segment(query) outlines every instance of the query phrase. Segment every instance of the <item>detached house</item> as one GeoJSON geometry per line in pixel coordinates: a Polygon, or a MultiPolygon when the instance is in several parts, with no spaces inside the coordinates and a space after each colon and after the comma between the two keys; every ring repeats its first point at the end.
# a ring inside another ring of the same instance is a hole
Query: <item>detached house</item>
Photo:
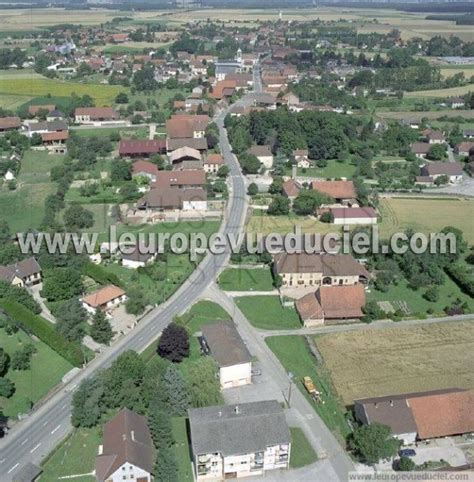
{"type": "Polygon", "coordinates": [[[128,409],[124,408],[105,424],[103,432],[103,442],[99,449],[95,464],[95,477],[98,482],[123,482],[124,480],[138,482],[152,482],[153,478],[152,474],[155,456],[155,450],[145,418],[128,409]]]}
{"type": "Polygon", "coordinates": [[[352,225],[356,224],[365,225],[370,225],[377,224],[377,213],[373,207],[343,207],[337,208],[330,208],[330,211],[332,222],[337,225],[352,225]]]}
{"type": "Polygon", "coordinates": [[[296,163],[297,167],[302,168],[307,168],[311,167],[311,163],[309,160],[308,155],[308,150],[306,149],[297,149],[292,151],[292,153],[296,163]]]}
{"type": "Polygon", "coordinates": [[[114,285],[108,285],[82,298],[82,305],[89,313],[94,314],[98,308],[99,309],[107,312],[125,302],[127,298],[124,290],[114,285]]]}
{"type": "Polygon", "coordinates": [[[119,155],[122,157],[133,157],[149,158],[156,154],[162,154],[166,153],[166,140],[164,139],[149,140],[129,139],[122,139],[119,144],[119,155]]]}
{"type": "Polygon", "coordinates": [[[21,119],[18,117],[0,117],[0,132],[4,132],[12,130],[16,130],[20,129],[21,125],[21,119]]]}
{"type": "Polygon", "coordinates": [[[5,281],[13,285],[22,287],[27,286],[32,286],[41,283],[42,280],[41,267],[33,256],[24,260],[5,266],[0,266],[0,280],[5,281]]]}
{"type": "Polygon", "coordinates": [[[217,174],[218,171],[221,166],[225,164],[224,159],[222,155],[217,153],[211,153],[213,154],[208,154],[207,158],[204,160],[203,167],[205,172],[209,174],[217,174]]]}
{"type": "Polygon", "coordinates": [[[456,183],[461,181],[463,176],[463,169],[461,164],[457,162],[431,162],[424,165],[421,169],[421,176],[428,176],[434,181],[438,178],[443,176],[447,176],[449,183],[456,183]]]}
{"type": "Polygon", "coordinates": [[[197,481],[216,480],[223,480],[255,475],[263,475],[269,471],[279,469],[287,469],[289,465],[291,446],[291,437],[282,406],[275,400],[270,400],[233,405],[215,406],[188,410],[189,418],[193,464],[197,481]]]}
{"type": "Polygon", "coordinates": [[[250,154],[254,155],[262,164],[265,168],[270,169],[272,168],[274,159],[273,155],[271,151],[270,146],[266,145],[255,145],[246,151],[250,154]]]}
{"type": "Polygon", "coordinates": [[[467,142],[462,142],[456,145],[455,148],[455,152],[460,156],[468,156],[471,150],[474,150],[474,142],[465,141],[467,142]]]}

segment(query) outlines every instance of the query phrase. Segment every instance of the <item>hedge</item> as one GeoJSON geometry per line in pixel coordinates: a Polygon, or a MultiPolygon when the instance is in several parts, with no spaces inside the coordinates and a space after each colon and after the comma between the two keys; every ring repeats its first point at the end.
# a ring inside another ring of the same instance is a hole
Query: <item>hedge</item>
{"type": "Polygon", "coordinates": [[[113,284],[117,286],[122,287],[122,283],[116,274],[109,272],[101,266],[92,263],[92,262],[88,262],[84,264],[82,270],[84,275],[89,277],[93,279],[97,283],[102,285],[113,284]]]}
{"type": "Polygon", "coordinates": [[[69,342],[56,331],[50,322],[32,312],[15,301],[0,299],[0,307],[4,309],[11,319],[22,329],[28,333],[32,333],[52,349],[68,361],[73,365],[79,367],[82,365],[84,358],[80,345],[75,343],[69,342]]]}
{"type": "Polygon", "coordinates": [[[445,270],[452,279],[459,287],[462,291],[472,297],[474,297],[474,276],[465,266],[458,264],[455,264],[446,266],[445,270]]]}

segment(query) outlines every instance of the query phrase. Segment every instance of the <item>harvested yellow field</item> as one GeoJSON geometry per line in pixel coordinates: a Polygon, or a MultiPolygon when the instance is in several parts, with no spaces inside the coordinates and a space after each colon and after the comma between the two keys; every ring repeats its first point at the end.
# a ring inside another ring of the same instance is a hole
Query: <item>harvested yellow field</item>
{"type": "Polygon", "coordinates": [[[355,399],[453,387],[474,388],[474,321],[429,324],[407,328],[398,327],[394,328],[341,333],[318,336],[315,341],[330,372],[333,383],[338,393],[346,405],[351,405],[355,399]]]}
{"type": "Polygon", "coordinates": [[[438,232],[447,226],[452,226],[462,230],[465,238],[470,244],[474,243],[474,222],[470,221],[474,210],[474,199],[446,198],[386,198],[381,200],[379,208],[383,220],[379,225],[381,236],[387,236],[396,232],[404,231],[409,228],[426,234],[438,232]]]}
{"type": "Polygon", "coordinates": [[[295,225],[299,227],[303,233],[318,233],[339,232],[340,228],[327,223],[323,223],[313,218],[298,216],[280,216],[259,215],[255,216],[252,216],[245,230],[250,233],[260,233],[264,235],[272,233],[286,234],[294,232],[295,225]]]}
{"type": "Polygon", "coordinates": [[[412,97],[439,97],[441,98],[455,96],[464,95],[470,92],[474,92],[474,85],[472,83],[464,86],[442,89],[407,92],[406,91],[405,96],[409,98],[412,97]]]}

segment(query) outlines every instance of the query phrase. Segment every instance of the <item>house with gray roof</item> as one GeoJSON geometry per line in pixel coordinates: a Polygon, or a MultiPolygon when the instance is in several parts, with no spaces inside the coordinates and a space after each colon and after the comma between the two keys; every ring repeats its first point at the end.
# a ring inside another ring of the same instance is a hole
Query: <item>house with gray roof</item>
{"type": "Polygon", "coordinates": [[[40,266],[34,257],[32,257],[4,266],[0,266],[0,280],[16,286],[22,287],[35,285],[40,283],[42,279],[41,270],[40,266]]]}
{"type": "Polygon", "coordinates": [[[291,437],[282,406],[275,400],[269,400],[235,405],[215,406],[188,410],[193,461],[197,481],[210,480],[218,480],[264,474],[268,471],[280,469],[287,469],[289,465],[291,446],[291,437]]]}
{"type": "Polygon", "coordinates": [[[204,325],[202,329],[202,335],[209,350],[211,355],[216,361],[219,367],[220,386],[223,389],[246,385],[252,383],[252,358],[243,340],[237,330],[235,324],[231,321],[221,321],[204,325]]]}

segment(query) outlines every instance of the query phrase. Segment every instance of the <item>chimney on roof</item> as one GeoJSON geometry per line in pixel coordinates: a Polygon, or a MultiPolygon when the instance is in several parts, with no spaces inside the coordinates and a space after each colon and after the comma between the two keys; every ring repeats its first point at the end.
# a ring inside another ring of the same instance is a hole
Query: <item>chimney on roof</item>
{"type": "Polygon", "coordinates": [[[375,402],[374,405],[375,408],[378,408],[377,402],[375,402]]]}
{"type": "Polygon", "coordinates": [[[131,434],[131,440],[134,441],[135,441],[134,431],[132,429],[131,434]]]}
{"type": "Polygon", "coordinates": [[[394,406],[393,401],[394,400],[390,400],[390,402],[389,402],[391,407],[393,407],[394,406]]]}
{"type": "Polygon", "coordinates": [[[235,414],[239,414],[240,413],[240,409],[238,405],[236,405],[234,409],[235,414]]]}

